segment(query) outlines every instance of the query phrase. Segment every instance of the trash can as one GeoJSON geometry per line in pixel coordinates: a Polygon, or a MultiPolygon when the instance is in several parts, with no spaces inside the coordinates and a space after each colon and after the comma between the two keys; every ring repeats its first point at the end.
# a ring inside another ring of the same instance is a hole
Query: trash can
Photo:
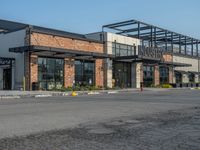
{"type": "Polygon", "coordinates": [[[32,91],[36,91],[39,90],[39,86],[38,82],[33,82],[32,85],[32,91]]]}

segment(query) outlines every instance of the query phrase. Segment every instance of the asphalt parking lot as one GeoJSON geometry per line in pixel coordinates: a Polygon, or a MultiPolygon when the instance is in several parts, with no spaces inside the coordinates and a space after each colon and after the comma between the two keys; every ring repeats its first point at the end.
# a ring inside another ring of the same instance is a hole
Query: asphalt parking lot
{"type": "Polygon", "coordinates": [[[150,91],[130,93],[130,92],[105,95],[95,95],[71,97],[28,98],[23,99],[0,100],[0,149],[49,149],[96,150],[137,149],[200,149],[200,90],[190,90],[186,89],[184,90],[150,91]]]}

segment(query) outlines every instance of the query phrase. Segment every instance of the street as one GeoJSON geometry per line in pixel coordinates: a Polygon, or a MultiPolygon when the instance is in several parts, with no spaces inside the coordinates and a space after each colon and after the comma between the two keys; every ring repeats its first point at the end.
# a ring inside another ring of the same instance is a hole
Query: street
{"type": "Polygon", "coordinates": [[[78,150],[118,150],[148,149],[152,150],[159,149],[181,149],[179,150],[190,149],[196,150],[200,149],[200,90],[195,90],[183,89],[181,90],[156,90],[140,92],[128,92],[112,94],[92,95],[86,95],[74,97],[58,97],[36,98],[12,99],[0,100],[0,149],[18,150],[55,149],[78,150]]]}

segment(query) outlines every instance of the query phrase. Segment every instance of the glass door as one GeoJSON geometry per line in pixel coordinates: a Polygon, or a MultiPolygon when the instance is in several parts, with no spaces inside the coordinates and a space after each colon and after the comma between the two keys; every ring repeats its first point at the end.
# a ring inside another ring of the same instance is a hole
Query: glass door
{"type": "Polygon", "coordinates": [[[131,65],[130,63],[120,62],[114,62],[113,65],[113,77],[115,81],[115,85],[116,87],[127,88],[131,87],[131,65]]]}
{"type": "Polygon", "coordinates": [[[11,70],[10,68],[6,69],[3,69],[3,89],[6,90],[11,90],[11,86],[12,82],[11,83],[12,79],[12,75],[11,70]]]}

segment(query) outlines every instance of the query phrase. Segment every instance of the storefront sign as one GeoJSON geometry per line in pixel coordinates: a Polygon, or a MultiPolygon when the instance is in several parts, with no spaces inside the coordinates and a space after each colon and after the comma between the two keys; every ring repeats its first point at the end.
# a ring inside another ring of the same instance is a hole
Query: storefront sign
{"type": "Polygon", "coordinates": [[[139,46],[138,49],[138,56],[141,58],[151,59],[162,60],[163,58],[163,50],[161,48],[149,47],[145,47],[139,46]]]}

